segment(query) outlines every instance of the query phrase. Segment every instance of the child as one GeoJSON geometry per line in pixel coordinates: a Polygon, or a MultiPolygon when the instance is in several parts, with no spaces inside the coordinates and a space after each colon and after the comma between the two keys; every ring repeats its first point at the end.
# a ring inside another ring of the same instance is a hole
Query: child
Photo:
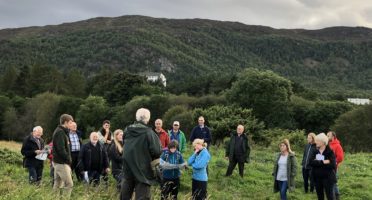
{"type": "Polygon", "coordinates": [[[170,195],[170,199],[177,199],[178,192],[180,184],[180,168],[186,166],[182,157],[181,152],[177,151],[178,143],[175,139],[168,144],[168,149],[164,150],[160,158],[160,166],[163,170],[162,175],[163,178],[161,191],[161,199],[168,199],[170,195]]]}
{"type": "Polygon", "coordinates": [[[195,150],[194,154],[188,159],[188,165],[192,167],[193,171],[192,180],[192,194],[193,198],[191,199],[199,200],[203,200],[207,198],[207,180],[208,182],[207,166],[210,159],[210,155],[206,147],[208,143],[204,143],[204,140],[200,139],[196,139],[193,141],[193,145],[195,149],[195,150]]]}

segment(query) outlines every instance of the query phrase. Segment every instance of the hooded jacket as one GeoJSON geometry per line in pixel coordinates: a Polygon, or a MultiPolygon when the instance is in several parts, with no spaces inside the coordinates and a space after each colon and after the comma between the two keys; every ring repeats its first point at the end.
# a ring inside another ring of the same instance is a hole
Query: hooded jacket
{"type": "Polygon", "coordinates": [[[192,179],[199,181],[208,181],[208,175],[206,169],[211,157],[206,147],[202,149],[198,153],[194,153],[188,160],[188,165],[191,166],[192,166],[193,171],[192,175],[192,179]]]}
{"type": "MultiPolygon", "coordinates": [[[[295,188],[295,178],[297,171],[297,165],[296,158],[294,153],[290,153],[288,154],[287,167],[287,174],[288,188],[290,192],[294,190],[295,188]]],[[[275,160],[273,173],[274,179],[274,192],[279,192],[280,188],[279,187],[279,183],[276,179],[279,167],[278,164],[279,159],[280,159],[281,154],[280,152],[277,156],[276,160],[275,160]]]]}
{"type": "Polygon", "coordinates": [[[161,154],[161,146],[160,141],[158,137],[154,131],[146,125],[140,122],[136,122],[133,124],[128,126],[124,131],[123,141],[124,145],[123,154],[123,170],[124,178],[129,179],[134,179],[139,182],[150,185],[156,184],[156,178],[152,170],[151,161],[159,158],[161,154]]]}
{"type": "Polygon", "coordinates": [[[186,149],[186,138],[184,133],[180,130],[179,129],[178,133],[174,133],[173,130],[169,130],[168,133],[170,140],[171,142],[174,138],[175,139],[177,140],[178,144],[178,150],[182,153],[184,153],[186,149]],[[178,137],[178,141],[176,138],[178,137]]]}
{"type": "Polygon", "coordinates": [[[344,160],[344,152],[339,140],[336,138],[333,139],[333,140],[329,142],[329,145],[333,152],[334,152],[336,159],[336,169],[337,169],[339,164],[344,160]]]}

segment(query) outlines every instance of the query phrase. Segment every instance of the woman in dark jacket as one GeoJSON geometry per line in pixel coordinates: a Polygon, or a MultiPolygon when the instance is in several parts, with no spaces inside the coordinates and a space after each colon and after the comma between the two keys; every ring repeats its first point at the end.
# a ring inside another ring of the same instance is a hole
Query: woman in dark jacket
{"type": "Polygon", "coordinates": [[[316,193],[317,191],[318,200],[324,200],[324,192],[325,192],[328,200],[334,200],[333,186],[336,181],[335,169],[336,171],[336,163],[335,156],[333,152],[328,145],[328,138],[323,132],[315,137],[316,145],[318,149],[315,151],[311,157],[310,165],[312,166],[312,175],[315,183],[316,193]]]}
{"type": "Polygon", "coordinates": [[[117,188],[120,190],[121,181],[123,176],[122,175],[123,160],[122,156],[123,152],[123,131],[120,129],[118,129],[114,131],[114,143],[111,145],[109,153],[109,156],[112,163],[112,174],[114,178],[117,182],[117,188]]]}
{"type": "Polygon", "coordinates": [[[42,138],[41,137],[43,133],[43,129],[39,126],[38,126],[34,128],[33,127],[33,132],[28,136],[25,139],[22,146],[21,152],[24,157],[24,167],[28,169],[29,173],[29,182],[33,184],[39,184],[41,180],[42,176],[43,168],[43,161],[35,158],[37,155],[41,154],[43,149],[44,149],[44,142],[42,138]]]}
{"type": "Polygon", "coordinates": [[[313,192],[314,190],[314,185],[313,180],[311,175],[311,171],[310,160],[312,155],[314,151],[316,151],[315,137],[316,137],[315,133],[309,133],[307,137],[307,139],[308,143],[305,145],[303,157],[302,162],[302,172],[304,183],[304,187],[305,193],[308,193],[309,185],[309,179],[310,181],[310,192],[313,192]]]}

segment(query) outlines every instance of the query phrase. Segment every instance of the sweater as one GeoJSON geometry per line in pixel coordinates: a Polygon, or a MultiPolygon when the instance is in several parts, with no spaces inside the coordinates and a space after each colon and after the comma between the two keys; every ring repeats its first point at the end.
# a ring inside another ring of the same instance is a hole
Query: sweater
{"type": "Polygon", "coordinates": [[[194,180],[201,181],[208,181],[208,177],[206,169],[211,157],[207,149],[205,148],[204,148],[195,154],[195,152],[188,160],[188,165],[191,166],[192,166],[193,172],[192,177],[194,180]]]}

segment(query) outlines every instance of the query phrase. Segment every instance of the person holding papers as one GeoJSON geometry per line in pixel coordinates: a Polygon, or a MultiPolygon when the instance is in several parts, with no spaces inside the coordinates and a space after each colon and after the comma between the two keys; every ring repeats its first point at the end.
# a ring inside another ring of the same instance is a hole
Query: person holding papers
{"type": "Polygon", "coordinates": [[[314,181],[317,194],[319,200],[324,200],[324,192],[326,195],[328,200],[332,200],[335,198],[334,195],[333,188],[336,181],[336,176],[335,172],[336,168],[336,161],[334,153],[331,149],[328,144],[328,137],[324,133],[320,133],[315,137],[315,141],[317,149],[312,155],[310,160],[310,164],[312,167],[312,173],[314,181]]]}

